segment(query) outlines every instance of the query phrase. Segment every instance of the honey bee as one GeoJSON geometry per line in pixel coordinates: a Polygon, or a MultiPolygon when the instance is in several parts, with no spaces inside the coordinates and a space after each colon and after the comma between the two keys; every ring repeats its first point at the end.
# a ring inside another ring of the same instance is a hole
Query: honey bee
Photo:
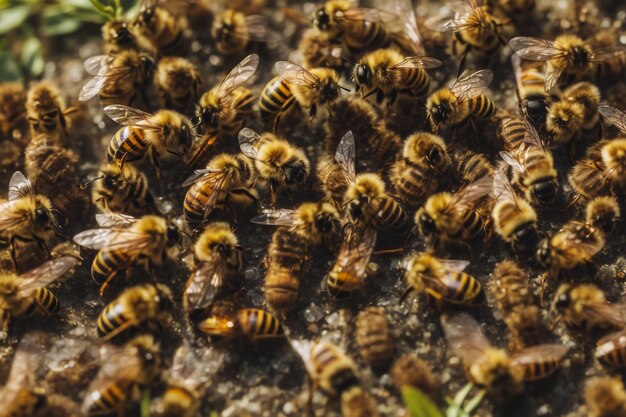
{"type": "Polygon", "coordinates": [[[495,231],[502,239],[511,244],[513,251],[518,255],[528,255],[535,250],[539,242],[539,237],[537,225],[537,214],[530,204],[517,196],[503,169],[498,169],[495,174],[493,188],[495,199],[495,204],[492,210],[492,217],[494,224],[495,231]]]}
{"type": "Polygon", "coordinates": [[[134,328],[149,328],[154,325],[158,326],[169,321],[173,304],[173,298],[170,289],[163,284],[135,286],[125,289],[120,295],[106,306],[99,315],[97,323],[97,330],[98,336],[107,340],[115,337],[134,328]]]}
{"type": "Polygon", "coordinates": [[[149,55],[132,50],[125,50],[114,56],[102,55],[90,57],[84,63],[85,71],[94,76],[83,87],[79,95],[79,101],[88,101],[97,94],[102,105],[107,106],[112,104],[133,105],[140,99],[145,106],[147,99],[142,96],[148,82],[152,77],[155,65],[154,60],[149,55]]]}
{"type": "Polygon", "coordinates": [[[467,244],[485,230],[485,220],[481,211],[477,209],[482,198],[491,192],[493,181],[491,177],[485,177],[465,186],[455,193],[444,192],[432,195],[427,199],[425,204],[416,212],[414,219],[420,233],[426,238],[436,243],[458,242],[467,244]]]}
{"type": "Polygon", "coordinates": [[[149,186],[147,178],[144,174],[132,165],[127,165],[123,172],[117,164],[109,163],[103,165],[98,172],[96,177],[86,180],[81,183],[81,188],[85,188],[94,183],[91,193],[91,202],[103,211],[133,215],[141,214],[148,212],[157,213],[158,211],[153,197],[149,190],[149,186]]]}
{"type": "Polygon", "coordinates": [[[434,133],[437,133],[440,128],[448,126],[457,126],[468,120],[489,118],[495,114],[495,105],[491,100],[482,94],[489,86],[493,78],[493,73],[489,70],[480,70],[469,75],[463,76],[456,80],[452,86],[443,88],[432,93],[428,99],[426,104],[427,116],[434,133]]]}
{"type": "MultiPolygon", "coordinates": [[[[626,157],[624,156],[626,152],[626,139],[622,138],[617,138],[604,143],[601,148],[600,154],[602,162],[605,168],[603,175],[604,180],[609,183],[612,191],[617,187],[620,189],[626,189],[626,157]]],[[[615,125],[624,134],[626,134],[626,115],[619,110],[613,107],[603,105],[598,108],[606,123],[615,125]]]]}
{"type": "Polygon", "coordinates": [[[19,275],[9,272],[0,272],[0,335],[4,335],[0,339],[4,339],[8,334],[10,323],[13,318],[28,317],[38,312],[50,315],[58,312],[60,304],[56,296],[45,287],[58,280],[67,277],[67,273],[74,269],[81,262],[72,256],[63,256],[46,262],[39,266],[19,275]]]}
{"type": "Polygon", "coordinates": [[[562,284],[558,289],[552,304],[552,311],[557,312],[560,316],[564,323],[573,328],[585,328],[590,329],[596,327],[610,327],[623,328],[625,323],[626,311],[626,304],[613,304],[606,301],[604,293],[594,285],[586,284],[575,286],[568,284],[562,284]]]}
{"type": "Polygon", "coordinates": [[[302,264],[308,256],[309,247],[323,242],[330,247],[338,234],[340,222],[339,214],[333,206],[327,203],[304,203],[294,210],[265,210],[263,214],[255,217],[250,221],[258,224],[271,225],[281,227],[273,234],[266,259],[266,272],[263,290],[267,304],[275,311],[283,316],[294,307],[298,294],[302,264]]]}
{"type": "Polygon", "coordinates": [[[130,29],[138,36],[149,40],[160,53],[164,55],[182,55],[185,48],[185,36],[184,31],[185,27],[181,19],[173,15],[164,7],[158,6],[158,1],[152,0],[142,1],[141,7],[133,20],[130,24],[130,29]]]}
{"type": "Polygon", "coordinates": [[[280,338],[284,337],[284,330],[279,320],[267,311],[255,308],[244,308],[238,310],[232,314],[226,315],[212,315],[202,321],[198,325],[198,329],[203,332],[211,336],[215,336],[228,339],[239,337],[244,337],[253,343],[264,340],[280,338]]]}
{"type": "Polygon", "coordinates": [[[352,76],[355,81],[357,91],[362,91],[365,97],[375,93],[377,102],[381,103],[385,97],[389,97],[389,104],[394,103],[398,93],[405,92],[416,97],[423,97],[429,92],[430,80],[425,70],[439,67],[443,63],[436,59],[423,56],[415,56],[405,57],[400,53],[392,49],[378,49],[363,56],[354,67],[352,76]]]}
{"type": "Polygon", "coordinates": [[[476,305],[483,304],[485,300],[484,292],[480,283],[474,277],[462,271],[468,266],[470,261],[442,259],[435,257],[430,253],[426,252],[413,255],[409,259],[405,276],[411,288],[419,293],[425,293],[438,302],[465,305],[476,305]]]}
{"type": "Polygon", "coordinates": [[[69,115],[77,111],[75,107],[66,108],[65,102],[60,93],[57,87],[49,82],[43,81],[32,86],[28,91],[26,103],[26,110],[32,138],[39,133],[48,133],[61,140],[65,139],[70,122],[69,115]]]}
{"type": "Polygon", "coordinates": [[[445,333],[450,349],[461,358],[464,365],[467,377],[472,382],[485,389],[489,395],[495,398],[502,396],[506,397],[522,391],[524,382],[544,379],[552,375],[560,368],[561,362],[567,352],[567,348],[559,344],[543,344],[528,347],[509,355],[505,350],[493,347],[484,334],[481,326],[469,315],[462,313],[445,320],[443,324],[445,333]]]}
{"type": "Polygon", "coordinates": [[[502,159],[513,168],[513,182],[519,185],[524,192],[527,200],[540,205],[547,206],[551,205],[557,197],[558,187],[557,173],[554,167],[552,156],[550,152],[546,149],[537,131],[531,123],[527,122],[525,130],[524,145],[518,149],[515,153],[504,151],[499,152],[502,159]]]}
{"type": "Polygon", "coordinates": [[[233,134],[242,128],[246,118],[252,116],[252,108],[253,96],[250,90],[242,86],[256,71],[259,63],[259,58],[258,54],[252,54],[243,59],[236,67],[232,69],[219,85],[206,92],[201,96],[196,109],[196,116],[203,135],[192,151],[192,158],[187,165],[192,166],[204,155],[220,134],[233,134]]]}
{"type": "Polygon", "coordinates": [[[274,43],[280,41],[280,35],[269,29],[269,25],[267,20],[264,16],[258,15],[251,15],[247,16],[242,12],[235,9],[227,9],[215,16],[211,28],[211,36],[215,44],[217,51],[226,55],[232,55],[245,51],[251,41],[256,41],[274,43]]]}
{"type": "Polygon", "coordinates": [[[224,362],[224,355],[219,354],[211,348],[205,350],[202,355],[196,355],[186,341],[185,342],[176,350],[167,380],[168,386],[161,400],[155,408],[156,414],[161,417],[192,417],[196,415],[202,399],[210,382],[210,378],[218,372],[224,362]]]}
{"type": "Polygon", "coordinates": [[[618,46],[595,51],[584,41],[575,35],[568,34],[559,36],[553,41],[530,37],[515,37],[510,40],[509,44],[516,54],[525,60],[542,61],[546,62],[545,75],[545,91],[550,92],[562,76],[573,78],[580,76],[585,76],[591,72],[596,64],[613,59],[626,53],[626,48],[618,46]]]}
{"type": "Polygon", "coordinates": [[[256,178],[268,183],[271,202],[274,206],[279,190],[284,189],[290,192],[308,183],[310,171],[310,162],[302,150],[293,146],[286,140],[274,134],[267,132],[260,135],[248,128],[244,128],[239,133],[239,143],[242,153],[253,160],[256,171],[256,178]]]}
{"type": "Polygon", "coordinates": [[[475,153],[470,150],[466,150],[456,153],[453,157],[453,166],[462,183],[466,184],[470,184],[486,176],[493,177],[495,170],[493,166],[485,154],[475,153]]]}
{"type": "Polygon", "coordinates": [[[182,113],[186,113],[191,110],[199,95],[199,86],[203,83],[197,67],[187,59],[179,57],[166,57],[159,60],[155,73],[154,80],[159,102],[160,108],[171,109],[182,113]]]}
{"type": "Polygon", "coordinates": [[[125,163],[140,160],[146,153],[154,165],[158,176],[160,172],[160,158],[170,155],[182,157],[190,147],[192,143],[191,123],[186,117],[176,112],[168,110],[160,110],[153,115],[134,108],[122,105],[111,105],[104,108],[104,112],[117,123],[124,125],[112,138],[108,148],[107,156],[109,162],[118,164],[122,171],[125,163]]]}
{"type": "Polygon", "coordinates": [[[6,403],[3,409],[3,415],[9,417],[26,417],[35,415],[45,407],[48,399],[46,391],[42,388],[38,387],[37,374],[38,367],[45,349],[43,335],[39,333],[32,332],[25,335],[18,346],[12,362],[8,376],[5,385],[0,388],[0,394],[6,403]]]}
{"type": "Polygon", "coordinates": [[[12,260],[16,270],[19,270],[16,257],[15,244],[16,240],[28,242],[33,241],[49,255],[50,252],[46,243],[55,235],[64,237],[61,233],[61,227],[57,221],[58,211],[52,208],[50,200],[45,196],[34,193],[31,183],[21,172],[17,171],[12,176],[9,183],[8,201],[0,202],[0,239],[8,242],[12,260]]]}
{"type": "Polygon", "coordinates": [[[356,319],[355,328],[356,343],[365,362],[371,366],[376,367],[387,364],[393,355],[394,351],[393,337],[391,333],[390,324],[383,307],[368,307],[360,312],[356,319]]]}
{"type": "MultiPolygon", "coordinates": [[[[545,75],[541,69],[533,67],[523,67],[520,56],[514,53],[511,58],[516,81],[516,91],[520,107],[525,118],[531,120],[535,126],[544,126],[549,107],[552,103],[554,98],[545,90],[545,75]]],[[[512,127],[512,136],[518,130],[512,127]]],[[[512,149],[518,149],[518,146],[513,146],[512,149]]],[[[513,118],[516,122],[520,119],[513,118]]]]}
{"type": "Polygon", "coordinates": [[[99,250],[93,261],[91,269],[92,278],[101,285],[100,290],[101,297],[111,280],[119,274],[138,264],[143,264],[151,273],[153,266],[162,265],[167,258],[172,259],[177,255],[183,239],[178,228],[161,217],[153,215],[147,215],[137,219],[131,216],[111,214],[99,214],[95,216],[101,228],[86,230],[74,236],[74,242],[89,249],[99,250]]]}
{"type": "Polygon", "coordinates": [[[326,280],[327,291],[332,298],[339,299],[346,298],[354,292],[362,288],[367,274],[367,268],[371,256],[373,252],[376,240],[376,229],[367,225],[347,223],[342,230],[342,240],[337,258],[331,270],[327,275],[326,280]]]}
{"type": "Polygon", "coordinates": [[[82,405],[83,415],[90,416],[110,414],[115,412],[124,413],[126,408],[133,399],[135,390],[140,387],[146,386],[157,380],[161,372],[161,349],[157,343],[151,335],[143,335],[135,338],[123,346],[106,345],[106,348],[101,349],[102,365],[94,379],[89,386],[82,405]]]}
{"type": "Polygon", "coordinates": [[[487,6],[483,4],[478,0],[467,0],[463,3],[459,2],[459,7],[454,10],[454,15],[443,16],[427,19],[425,23],[429,29],[441,32],[453,32],[452,52],[460,58],[459,67],[459,74],[464,70],[466,57],[473,51],[484,57],[488,57],[494,54],[506,42],[499,29],[509,23],[509,19],[503,20],[493,15],[487,6]]]}
{"type": "Polygon", "coordinates": [[[105,54],[109,56],[114,56],[122,52],[127,50],[144,51],[148,53],[152,56],[156,56],[156,51],[154,46],[150,40],[136,31],[131,31],[130,24],[125,20],[121,18],[116,18],[105,22],[101,29],[102,36],[104,43],[105,54]]]}
{"type": "Polygon", "coordinates": [[[542,267],[547,269],[549,276],[556,277],[560,271],[567,270],[571,270],[582,264],[589,263],[592,257],[604,247],[605,243],[605,237],[603,232],[599,229],[589,224],[574,221],[570,221],[560,230],[550,238],[542,241],[538,248],[536,257],[538,264],[542,267]]]}
{"type": "Polygon", "coordinates": [[[619,220],[621,215],[621,210],[616,200],[612,197],[600,196],[589,201],[586,206],[585,213],[585,223],[586,223],[601,230],[605,236],[608,236],[615,230],[616,224],[619,220]]]}
{"type": "Polygon", "coordinates": [[[184,295],[184,303],[186,311],[199,310],[207,308],[228,279],[241,270],[243,249],[239,244],[237,237],[228,223],[217,222],[207,225],[193,247],[195,258],[193,270],[185,286],[184,295]]]}
{"type": "Polygon", "coordinates": [[[432,194],[439,187],[439,178],[447,173],[451,166],[451,161],[447,151],[448,147],[442,138],[436,135],[425,132],[418,132],[406,138],[401,157],[394,162],[390,169],[390,177],[395,192],[403,203],[412,206],[416,206],[420,204],[425,196],[432,194]]]}

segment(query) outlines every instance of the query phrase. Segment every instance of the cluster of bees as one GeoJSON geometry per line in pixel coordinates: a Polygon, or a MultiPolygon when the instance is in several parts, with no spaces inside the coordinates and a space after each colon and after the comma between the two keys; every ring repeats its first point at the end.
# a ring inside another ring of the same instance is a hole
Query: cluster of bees
{"type": "MultiPolygon", "coordinates": [[[[601,88],[623,76],[626,69],[626,48],[609,35],[598,41],[567,33],[554,38],[516,37],[536,15],[534,0],[455,2],[449,15],[428,18],[420,32],[411,1],[395,0],[380,8],[361,8],[349,1],[329,0],[318,6],[310,20],[294,9],[281,10],[285,21],[297,26],[299,64],[286,60],[275,62],[276,75],[260,89],[251,86],[262,59],[249,50],[282,40],[270,27],[261,1],[220,10],[196,1],[174,10],[167,2],[144,2],[133,20],[113,19],[102,27],[105,54],[88,58],[83,65],[91,77],[77,97],[82,103],[97,97],[106,116],[121,126],[112,136],[99,172],[80,182],[77,154],[71,142],[72,122],[81,107],[68,107],[57,87],[47,81],[32,85],[27,94],[15,84],[0,85],[2,139],[24,155],[25,175],[18,171],[11,176],[7,199],[0,202],[1,273],[0,278],[0,333],[7,339],[12,320],[58,313],[60,302],[47,286],[72,276],[82,261],[93,258],[90,272],[106,304],[97,318],[97,338],[104,342],[102,366],[85,393],[81,412],[88,416],[127,411],[138,388],[145,389],[164,378],[167,386],[155,400],[156,414],[195,416],[222,357],[212,351],[235,340],[256,344],[288,340],[318,388],[339,402],[343,416],[379,416],[376,399],[361,382],[357,363],[348,351],[316,334],[299,336],[286,324],[300,306],[300,287],[314,251],[323,251],[334,260],[323,278],[324,298],[340,305],[350,298],[364,296],[377,270],[371,259],[390,255],[405,258],[402,267],[407,286],[398,303],[413,292],[434,302],[450,352],[461,358],[468,379],[497,401],[522,392],[524,384],[556,374],[569,351],[546,326],[548,310],[577,335],[593,328],[613,329],[596,343],[594,358],[609,368],[626,368],[626,304],[609,302],[595,280],[593,257],[605,248],[618,227],[626,182],[626,130],[626,115],[601,99],[601,88]],[[264,258],[263,305],[241,307],[235,286],[247,258],[238,225],[249,222],[275,227],[264,258]],[[503,58],[514,74],[517,109],[501,109],[487,93],[495,73],[484,68],[503,58]],[[227,62],[239,62],[201,95],[204,71],[191,50],[193,36],[227,62]],[[490,304],[511,333],[509,350],[494,347],[472,314],[490,304]],[[456,253],[473,260],[500,240],[510,248],[488,279],[471,275],[471,260],[450,259],[456,253]],[[178,308],[185,313],[177,319],[192,329],[170,362],[162,356],[160,337],[178,308]],[[67,236],[73,226],[66,220],[80,211],[95,209],[98,227],[67,236]],[[542,218],[555,211],[580,213],[547,234],[542,218]],[[179,292],[165,272],[187,266],[188,278],[179,292]],[[455,80],[432,90],[433,74],[457,73],[455,80]],[[208,335],[212,343],[200,356],[195,345],[198,334],[208,335]],[[173,210],[163,209],[162,194],[175,195],[173,210]],[[306,134],[316,136],[315,149],[297,138],[306,134]],[[450,58],[439,44],[450,40],[450,58]],[[507,43],[513,51],[510,61],[502,50],[507,43]],[[530,279],[540,272],[541,289],[530,279]],[[547,309],[544,293],[554,294],[547,309]],[[560,172],[559,158],[569,170],[560,172]]],[[[46,407],[46,396],[35,378],[46,336],[34,331],[22,336],[3,394],[11,416],[33,416],[46,407]]],[[[395,355],[392,327],[385,307],[369,306],[357,315],[355,338],[363,362],[375,368],[387,367],[395,355]]],[[[399,356],[391,372],[398,385],[415,385],[436,399],[436,382],[427,364],[413,356],[399,356]]],[[[626,392],[612,380],[600,380],[588,389],[587,401],[594,415],[604,416],[599,391],[608,391],[626,410],[626,392]]],[[[19,164],[13,159],[2,161],[5,167],[19,164]]]]}

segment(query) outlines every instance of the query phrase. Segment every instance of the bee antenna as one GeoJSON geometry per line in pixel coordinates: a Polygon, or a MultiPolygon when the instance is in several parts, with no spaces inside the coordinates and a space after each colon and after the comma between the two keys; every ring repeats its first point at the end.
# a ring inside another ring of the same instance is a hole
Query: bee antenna
{"type": "Polygon", "coordinates": [[[339,88],[345,91],[349,92],[352,91],[348,88],[341,85],[339,85],[339,88]]]}
{"type": "Polygon", "coordinates": [[[356,65],[356,63],[347,58],[343,56],[341,56],[341,59],[353,65],[356,65]]]}
{"type": "Polygon", "coordinates": [[[102,175],[100,176],[89,179],[89,178],[84,179],[80,184],[80,188],[81,190],[85,190],[92,182],[102,179],[106,176],[102,175]]]}

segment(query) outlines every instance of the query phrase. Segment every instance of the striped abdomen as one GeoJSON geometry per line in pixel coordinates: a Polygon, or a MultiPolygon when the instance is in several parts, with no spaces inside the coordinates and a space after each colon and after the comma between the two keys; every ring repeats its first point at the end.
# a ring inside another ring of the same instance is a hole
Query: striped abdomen
{"type": "Polygon", "coordinates": [[[526,125],[524,121],[516,117],[510,117],[502,120],[499,127],[498,135],[506,151],[517,151],[522,146],[526,132],[526,125]]]}
{"type": "Polygon", "coordinates": [[[466,213],[463,219],[463,224],[460,230],[461,235],[463,235],[459,237],[464,241],[469,241],[479,236],[484,230],[484,222],[482,216],[474,209],[469,209],[466,213]]]}
{"type": "Polygon", "coordinates": [[[261,119],[265,122],[268,122],[274,119],[276,115],[287,109],[294,101],[293,96],[288,84],[279,76],[277,76],[270,81],[265,87],[262,92],[259,101],[259,107],[261,119]]]}
{"type": "Polygon", "coordinates": [[[177,386],[169,386],[165,392],[162,403],[163,411],[159,414],[164,417],[188,417],[193,416],[198,406],[196,397],[192,392],[187,389],[177,386]]]}
{"type": "Polygon", "coordinates": [[[545,91],[545,76],[543,72],[535,68],[529,68],[522,71],[520,83],[522,88],[520,94],[524,99],[527,92],[533,92],[534,94],[535,90],[545,91]]]}
{"type": "Polygon", "coordinates": [[[353,270],[351,269],[346,270],[345,268],[336,266],[336,263],[335,266],[328,274],[326,280],[327,291],[332,298],[339,299],[345,298],[354,292],[358,290],[363,286],[366,274],[358,275],[354,274],[353,270]]]}
{"type": "Polygon", "coordinates": [[[609,335],[599,341],[594,355],[599,362],[604,365],[615,368],[622,368],[626,367],[626,335],[622,332],[615,334],[609,335]]]}
{"type": "Polygon", "coordinates": [[[144,131],[130,126],[126,126],[116,132],[109,145],[107,154],[109,162],[114,162],[121,164],[121,160],[128,161],[139,160],[144,155],[148,148],[148,147],[144,141],[145,137],[144,131]]]}
{"type": "Polygon", "coordinates": [[[244,334],[253,341],[269,338],[281,337],[283,334],[283,329],[279,320],[270,313],[260,309],[250,308],[239,310],[237,314],[238,321],[244,334]]]}
{"type": "Polygon", "coordinates": [[[464,183],[470,184],[487,175],[492,177],[494,170],[494,168],[485,155],[469,151],[457,158],[456,165],[456,169],[464,183]]]}
{"type": "Polygon", "coordinates": [[[129,319],[124,312],[125,309],[123,304],[116,300],[106,306],[98,318],[97,325],[97,332],[99,337],[103,337],[128,323],[129,319]]]}
{"type": "Polygon", "coordinates": [[[576,164],[568,177],[569,182],[573,189],[579,194],[587,198],[590,198],[603,193],[607,192],[609,182],[604,179],[604,169],[600,167],[597,163],[591,160],[583,160],[576,163],[576,164]]]}
{"type": "Polygon", "coordinates": [[[396,193],[404,204],[413,206],[417,206],[421,204],[426,195],[432,194],[436,189],[438,185],[437,178],[432,171],[426,168],[426,166],[413,165],[403,159],[398,161],[391,167],[391,174],[393,186],[396,193]]]}
{"type": "Polygon", "coordinates": [[[126,251],[112,250],[114,251],[104,250],[100,250],[94,259],[91,270],[93,280],[97,283],[102,284],[112,275],[131,266],[135,258],[126,251]]]}
{"type": "Polygon", "coordinates": [[[268,259],[270,268],[275,266],[295,269],[300,268],[306,257],[308,252],[308,243],[306,239],[284,227],[279,227],[274,233],[268,249],[268,259]]]}
{"type": "Polygon", "coordinates": [[[108,384],[102,389],[89,393],[88,404],[86,411],[88,416],[99,415],[107,415],[120,410],[121,408],[126,406],[128,395],[132,393],[134,382],[127,380],[122,380],[120,381],[112,382],[108,384]]]}
{"type": "Polygon", "coordinates": [[[429,288],[425,291],[436,299],[442,299],[447,302],[452,304],[471,305],[476,305],[484,303],[485,297],[481,284],[472,276],[464,272],[450,271],[441,279],[447,289],[445,294],[438,294],[429,288]]]}
{"type": "Polygon", "coordinates": [[[430,80],[428,75],[424,69],[420,68],[406,68],[403,72],[403,78],[400,82],[402,87],[410,90],[412,94],[418,97],[422,97],[427,96],[430,85],[430,80]]]}
{"type": "Polygon", "coordinates": [[[297,300],[300,283],[300,267],[292,267],[286,268],[279,265],[271,264],[265,275],[263,290],[266,304],[274,311],[284,313],[290,311],[294,306],[297,300]]]}
{"type": "Polygon", "coordinates": [[[560,360],[554,359],[542,359],[536,358],[532,363],[528,363],[523,365],[524,375],[523,377],[525,381],[535,381],[547,378],[560,368],[561,365],[560,360]]]}
{"type": "Polygon", "coordinates": [[[384,228],[388,228],[397,229],[407,224],[408,220],[405,212],[393,198],[387,196],[380,199],[379,204],[377,208],[376,219],[377,224],[384,228]]]}
{"type": "Polygon", "coordinates": [[[45,288],[37,288],[35,295],[35,300],[38,307],[42,310],[48,314],[54,314],[58,312],[60,304],[58,298],[49,290],[45,288]]]}
{"type": "Polygon", "coordinates": [[[372,51],[378,49],[387,47],[390,43],[390,39],[388,33],[380,22],[366,21],[356,21],[341,25],[343,30],[343,40],[348,49],[352,52],[359,52],[372,51]]]}
{"type": "Polygon", "coordinates": [[[320,387],[326,392],[330,394],[336,394],[344,392],[349,388],[359,384],[355,371],[354,363],[342,352],[336,347],[329,343],[320,342],[315,345],[311,353],[311,363],[320,383],[320,387]]]}
{"type": "Polygon", "coordinates": [[[185,220],[189,222],[204,222],[212,210],[224,208],[229,193],[227,189],[214,190],[214,180],[209,179],[202,181],[198,181],[191,186],[186,193],[183,205],[183,209],[185,220]],[[212,194],[217,193],[217,195],[212,194]]]}
{"type": "Polygon", "coordinates": [[[496,110],[495,105],[491,99],[484,95],[473,96],[469,101],[470,111],[471,115],[475,118],[482,119],[491,117],[495,114],[496,110]]]}

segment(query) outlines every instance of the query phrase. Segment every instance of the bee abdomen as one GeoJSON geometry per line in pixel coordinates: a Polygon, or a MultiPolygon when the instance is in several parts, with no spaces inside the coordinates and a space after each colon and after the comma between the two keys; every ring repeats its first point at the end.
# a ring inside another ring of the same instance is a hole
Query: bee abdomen
{"type": "Polygon", "coordinates": [[[259,101],[259,107],[261,119],[265,122],[272,120],[275,115],[283,110],[284,105],[293,95],[287,83],[279,77],[276,77],[268,83],[262,92],[259,101]]]}
{"type": "Polygon", "coordinates": [[[97,283],[100,284],[104,283],[111,275],[130,266],[132,259],[125,251],[116,251],[100,250],[94,259],[91,270],[93,280],[97,283]]]}
{"type": "Polygon", "coordinates": [[[122,304],[115,301],[106,306],[99,316],[97,323],[97,330],[98,336],[103,337],[107,335],[128,322],[128,319],[124,313],[124,309],[122,304]]]}
{"type": "Polygon", "coordinates": [[[384,197],[381,201],[377,215],[380,223],[383,227],[395,229],[407,224],[408,220],[406,213],[394,199],[390,197],[384,197]]]}
{"type": "Polygon", "coordinates": [[[247,309],[243,309],[238,312],[238,320],[241,326],[242,332],[252,340],[256,340],[268,338],[280,337],[283,333],[282,325],[278,319],[268,312],[260,309],[249,308],[247,309]]]}
{"type": "Polygon", "coordinates": [[[271,266],[266,274],[263,289],[266,302],[269,307],[275,311],[286,312],[292,309],[297,299],[300,284],[300,280],[297,275],[300,271],[295,271],[291,268],[287,268],[271,266]]]}
{"type": "Polygon", "coordinates": [[[41,309],[50,314],[54,314],[58,312],[60,304],[58,298],[49,290],[45,288],[37,288],[35,295],[36,302],[41,309]]]}
{"type": "MultiPolygon", "coordinates": [[[[498,130],[498,135],[503,144],[505,149],[509,151],[515,151],[519,149],[523,142],[526,134],[526,126],[523,120],[516,117],[511,117],[502,120],[498,130]]],[[[542,87],[543,89],[543,82],[542,87]]]]}
{"type": "Polygon", "coordinates": [[[131,161],[139,159],[143,156],[146,150],[146,145],[144,141],[145,136],[142,130],[126,126],[118,131],[112,138],[107,153],[109,162],[119,162],[126,155],[125,161],[131,161]]]}
{"type": "Polygon", "coordinates": [[[295,233],[286,228],[279,228],[274,233],[268,250],[268,254],[270,261],[270,266],[274,264],[286,268],[299,268],[306,256],[308,248],[308,244],[306,240],[295,233]]]}
{"type": "Polygon", "coordinates": [[[366,362],[372,366],[379,366],[388,362],[391,358],[393,354],[394,348],[393,342],[389,327],[389,322],[386,316],[383,308],[371,307],[364,310],[357,316],[356,325],[356,341],[360,349],[361,354],[366,362]]]}
{"type": "Polygon", "coordinates": [[[471,305],[475,305],[482,304],[485,300],[484,292],[480,283],[472,276],[463,272],[453,274],[452,279],[458,283],[458,285],[454,290],[451,299],[448,301],[455,303],[471,305]]]}
{"type": "Polygon", "coordinates": [[[327,276],[327,291],[332,298],[339,299],[346,298],[355,291],[361,288],[363,284],[363,280],[350,273],[343,271],[337,271],[332,269],[327,276]]]}
{"type": "Polygon", "coordinates": [[[411,90],[412,94],[416,96],[421,97],[425,96],[428,92],[430,85],[430,80],[428,75],[424,69],[420,68],[409,69],[406,79],[406,83],[407,87],[411,90]]]}
{"type": "Polygon", "coordinates": [[[205,210],[213,192],[211,184],[207,181],[199,181],[191,186],[187,193],[186,193],[183,205],[184,218],[189,222],[200,222],[204,220],[205,216],[205,210]]]}
{"type": "Polygon", "coordinates": [[[484,95],[479,95],[474,97],[469,100],[470,107],[470,111],[473,117],[480,119],[489,118],[494,115],[496,110],[495,105],[491,99],[484,95]]]}
{"type": "Polygon", "coordinates": [[[363,22],[351,24],[344,34],[344,40],[346,45],[351,52],[362,52],[368,50],[373,50],[383,48],[389,45],[390,41],[388,34],[384,27],[379,22],[363,21],[363,22]]]}
{"type": "Polygon", "coordinates": [[[193,394],[188,390],[184,388],[176,386],[169,386],[165,392],[163,399],[163,406],[166,411],[164,415],[185,415],[183,411],[192,409],[196,400],[193,394]]]}
{"type": "Polygon", "coordinates": [[[108,414],[119,409],[126,401],[128,390],[130,390],[130,384],[126,383],[110,383],[104,388],[89,394],[91,402],[87,410],[87,415],[93,415],[108,414]]]}
{"type": "Polygon", "coordinates": [[[524,377],[523,377],[525,381],[535,381],[546,378],[555,372],[560,366],[560,361],[556,360],[539,360],[524,366],[524,377]]]}

